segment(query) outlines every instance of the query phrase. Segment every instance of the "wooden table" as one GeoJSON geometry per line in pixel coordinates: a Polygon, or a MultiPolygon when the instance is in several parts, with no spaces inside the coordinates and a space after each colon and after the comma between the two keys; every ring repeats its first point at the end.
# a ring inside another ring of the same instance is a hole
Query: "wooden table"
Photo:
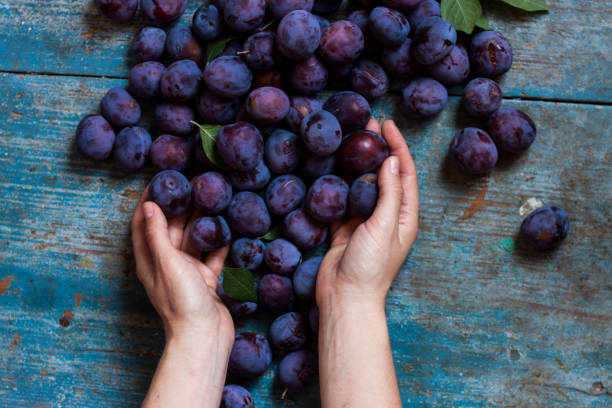
{"type": "MultiPolygon", "coordinates": [[[[397,119],[413,152],[418,169],[421,198],[421,227],[418,241],[389,294],[387,309],[395,360],[404,406],[449,407],[612,407],[612,199],[612,17],[610,0],[550,0],[551,13],[532,15],[497,6],[488,8],[492,24],[509,38],[516,54],[513,69],[501,81],[505,96],[504,105],[526,110],[538,124],[538,137],[528,153],[504,158],[488,177],[470,177],[459,172],[446,158],[448,142],[460,127],[481,124],[458,113],[458,98],[453,96],[441,116],[429,121],[413,122],[405,120],[394,97],[386,97],[374,104],[375,117],[397,119]],[[519,208],[530,196],[563,207],[571,218],[571,234],[556,252],[532,252],[516,240],[520,222],[519,208]]],[[[109,163],[94,163],[78,155],[73,143],[75,126],[84,114],[96,111],[99,100],[109,87],[124,84],[132,60],[127,56],[131,37],[144,23],[114,24],[99,15],[92,1],[62,0],[0,0],[0,218],[0,405],[8,407],[63,407],[138,406],[144,395],[164,343],[159,321],[135,276],[128,224],[137,199],[153,170],[126,178],[109,163]]],[[[274,368],[249,386],[259,407],[318,407],[318,390],[315,385],[282,401],[274,368]]],[[[269,320],[260,315],[238,325],[266,332],[269,320]]],[[[191,1],[184,22],[200,2],[191,1]]]]}

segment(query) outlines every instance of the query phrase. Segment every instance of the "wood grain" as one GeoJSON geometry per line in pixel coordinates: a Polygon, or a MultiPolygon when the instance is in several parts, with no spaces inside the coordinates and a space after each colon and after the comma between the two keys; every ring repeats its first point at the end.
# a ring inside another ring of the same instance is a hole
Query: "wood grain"
{"type": "MultiPolygon", "coordinates": [[[[479,406],[549,407],[553,406],[608,407],[612,402],[609,392],[612,382],[612,304],[611,265],[612,151],[608,140],[612,130],[612,107],[513,100],[503,102],[527,111],[538,123],[538,138],[527,154],[502,158],[500,165],[488,177],[468,177],[446,159],[447,145],[456,130],[471,123],[459,111],[456,97],[437,119],[418,123],[405,120],[390,96],[373,105],[376,118],[396,118],[410,146],[418,168],[421,197],[421,225],[419,238],[388,298],[387,310],[403,404],[416,407],[479,406]],[[534,253],[515,238],[521,221],[517,208],[530,196],[565,208],[571,220],[571,232],[566,242],[555,252],[534,253]]],[[[134,275],[128,223],[140,192],[152,174],[151,168],[135,176],[122,176],[111,163],[93,163],[78,156],[73,145],[73,132],[82,115],[96,110],[98,101],[109,87],[124,84],[123,80],[67,76],[2,74],[0,81],[0,199],[0,329],[0,405],[15,407],[139,406],[164,344],[160,323],[134,275]]],[[[301,392],[288,392],[288,402],[280,399],[282,388],[275,380],[276,367],[249,385],[259,408],[290,406],[318,407],[318,388],[314,385],[301,392]]],[[[239,330],[251,329],[266,333],[269,316],[259,312],[254,319],[238,322],[239,330]]]]}

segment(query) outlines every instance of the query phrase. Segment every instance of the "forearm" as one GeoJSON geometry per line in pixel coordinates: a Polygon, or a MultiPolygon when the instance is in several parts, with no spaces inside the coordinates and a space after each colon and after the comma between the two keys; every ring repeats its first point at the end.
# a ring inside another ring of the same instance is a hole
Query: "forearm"
{"type": "Polygon", "coordinates": [[[319,356],[322,408],[336,408],[383,407],[388,408],[401,407],[401,402],[392,357],[383,301],[348,301],[333,297],[320,306],[319,356]]]}
{"type": "Polygon", "coordinates": [[[170,336],[168,340],[143,405],[144,408],[161,407],[219,407],[227,369],[227,365],[232,344],[221,340],[213,333],[201,334],[170,336]]]}

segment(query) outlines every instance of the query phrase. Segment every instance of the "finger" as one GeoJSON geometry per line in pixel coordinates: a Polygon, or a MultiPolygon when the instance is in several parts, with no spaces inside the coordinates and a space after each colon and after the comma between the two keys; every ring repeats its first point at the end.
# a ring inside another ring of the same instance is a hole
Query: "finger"
{"type": "Polygon", "coordinates": [[[403,192],[399,223],[400,227],[400,241],[409,246],[413,242],[416,237],[418,226],[418,209],[419,205],[418,192],[418,182],[416,168],[408,147],[401,133],[393,121],[388,120],[383,123],[382,133],[383,137],[387,140],[392,154],[398,157],[400,162],[400,174],[403,192]]]}
{"type": "Polygon", "coordinates": [[[340,221],[337,221],[332,224],[331,246],[334,247],[348,244],[349,239],[353,234],[356,228],[362,223],[363,223],[363,219],[359,218],[352,218],[349,220],[344,222],[340,221]]]}
{"type": "Polygon", "coordinates": [[[378,179],[379,195],[376,207],[371,217],[366,221],[366,225],[373,231],[382,232],[395,231],[398,224],[400,213],[402,197],[402,186],[400,176],[400,163],[398,157],[391,155],[384,161],[379,173],[378,179]]]}
{"type": "Polygon", "coordinates": [[[178,216],[171,218],[167,220],[168,226],[168,231],[171,243],[174,248],[179,249],[181,246],[186,231],[185,226],[191,215],[191,211],[185,211],[184,213],[178,216]]]}
{"type": "Polygon", "coordinates": [[[164,255],[168,255],[174,248],[171,243],[168,228],[167,220],[159,206],[153,202],[148,201],[143,204],[143,209],[145,221],[145,236],[147,243],[154,258],[158,261],[160,261],[164,255]]]}
{"type": "Polygon", "coordinates": [[[136,272],[138,277],[142,284],[146,286],[153,281],[153,270],[154,266],[150,251],[145,238],[145,225],[144,214],[142,206],[146,200],[148,195],[148,186],[141,196],[134,213],[130,226],[134,255],[136,262],[136,272]]]}
{"type": "Polygon", "coordinates": [[[202,216],[201,212],[197,210],[194,210],[187,224],[184,228],[184,231],[181,244],[180,249],[190,255],[199,260],[201,257],[201,252],[195,248],[191,242],[189,234],[193,222],[202,216]]]}
{"type": "Polygon", "coordinates": [[[370,118],[370,119],[366,126],[366,130],[368,130],[376,133],[381,134],[381,128],[379,123],[376,119],[372,118],[370,118]]]}
{"type": "Polygon", "coordinates": [[[209,253],[206,258],[205,264],[212,272],[216,276],[217,280],[221,274],[225,260],[229,252],[230,245],[226,245],[226,246],[214,251],[209,253]]]}

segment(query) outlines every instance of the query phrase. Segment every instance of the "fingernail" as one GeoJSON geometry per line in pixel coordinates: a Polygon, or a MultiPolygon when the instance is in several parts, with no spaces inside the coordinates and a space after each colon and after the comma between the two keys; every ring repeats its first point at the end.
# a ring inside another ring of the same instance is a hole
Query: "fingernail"
{"type": "Polygon", "coordinates": [[[391,174],[395,175],[399,175],[399,161],[397,157],[395,156],[390,156],[390,170],[391,174]]]}
{"type": "Polygon", "coordinates": [[[151,203],[147,202],[145,202],[143,206],[143,209],[145,218],[149,219],[150,218],[153,216],[153,208],[151,203]]]}

